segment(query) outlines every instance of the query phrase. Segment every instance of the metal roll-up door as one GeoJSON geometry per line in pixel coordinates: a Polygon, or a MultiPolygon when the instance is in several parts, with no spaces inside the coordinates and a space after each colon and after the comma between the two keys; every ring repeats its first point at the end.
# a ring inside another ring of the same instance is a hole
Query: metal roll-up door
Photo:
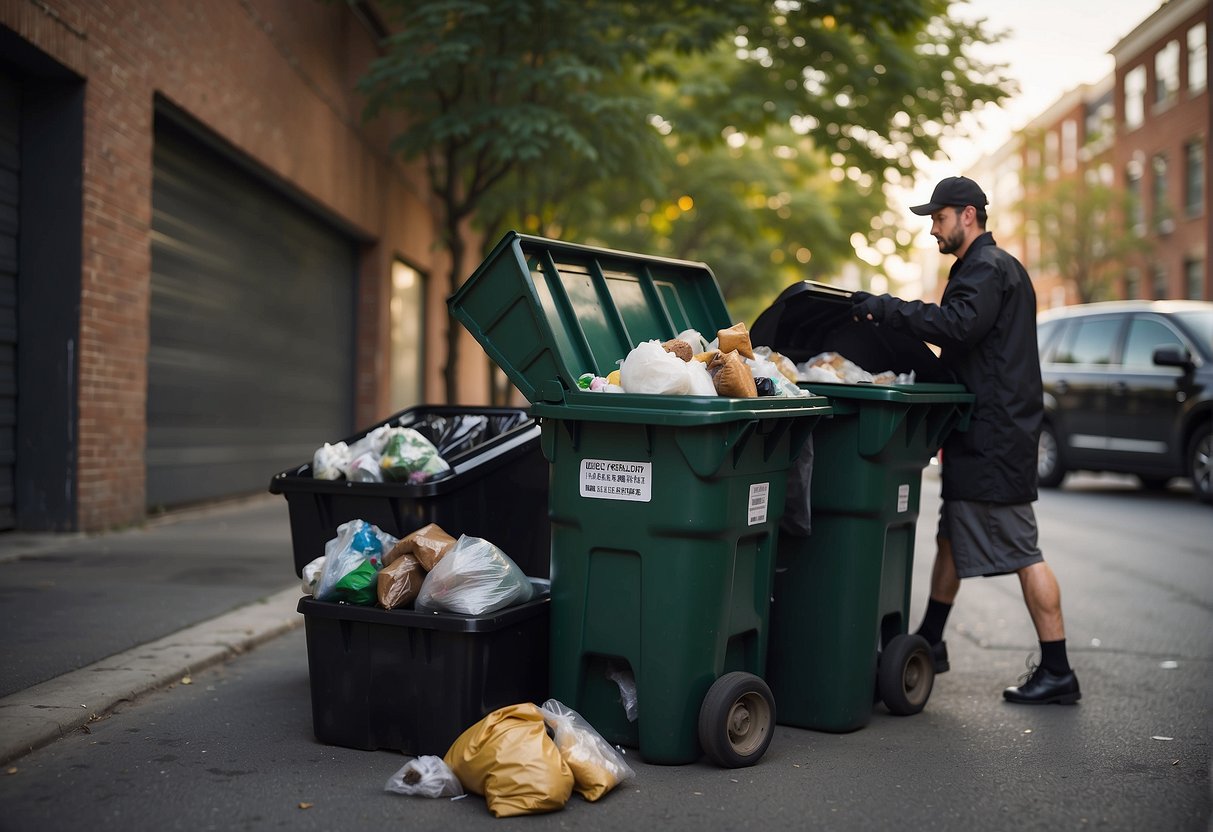
{"type": "Polygon", "coordinates": [[[17,301],[20,157],[19,152],[20,118],[20,85],[14,77],[0,70],[0,531],[15,528],[15,484],[17,377],[16,370],[17,346],[17,301]]]}
{"type": "Polygon", "coordinates": [[[352,419],[356,249],[352,240],[162,117],[156,120],[153,193],[152,266],[147,415],[147,503],[150,509],[261,491],[275,472],[311,459],[315,447],[351,433],[352,419]]]}

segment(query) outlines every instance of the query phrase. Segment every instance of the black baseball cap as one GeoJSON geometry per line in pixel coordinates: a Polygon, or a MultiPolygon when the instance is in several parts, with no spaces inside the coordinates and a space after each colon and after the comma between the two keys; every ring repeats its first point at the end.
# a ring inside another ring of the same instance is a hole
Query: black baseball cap
{"type": "Polygon", "coordinates": [[[937,184],[928,203],[909,208],[916,215],[927,216],[944,207],[961,207],[971,205],[983,209],[988,203],[987,197],[978,185],[972,180],[962,176],[944,178],[937,184]]]}

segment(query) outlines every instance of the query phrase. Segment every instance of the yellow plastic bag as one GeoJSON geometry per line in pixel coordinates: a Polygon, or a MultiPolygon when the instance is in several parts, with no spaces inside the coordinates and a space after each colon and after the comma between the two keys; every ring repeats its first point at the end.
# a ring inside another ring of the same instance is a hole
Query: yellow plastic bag
{"type": "Polygon", "coordinates": [[[575,779],[568,765],[547,732],[543,715],[539,707],[530,702],[497,709],[463,732],[449,748],[444,759],[466,790],[484,796],[489,810],[496,818],[550,812],[563,808],[572,794],[575,779]]]}

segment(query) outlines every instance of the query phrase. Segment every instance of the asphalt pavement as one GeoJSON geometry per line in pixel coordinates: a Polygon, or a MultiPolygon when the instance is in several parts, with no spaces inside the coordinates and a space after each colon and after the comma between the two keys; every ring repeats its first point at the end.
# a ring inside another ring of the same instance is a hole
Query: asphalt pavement
{"type": "Polygon", "coordinates": [[[0,536],[0,708],[0,764],[6,763],[88,724],[121,703],[176,682],[303,624],[295,608],[303,592],[294,574],[288,511],[284,499],[266,494],[164,515],[135,528],[103,534],[12,533],[0,536]]]}
{"type": "MultiPolygon", "coordinates": [[[[720,769],[705,761],[685,766],[653,766],[631,756],[636,776],[596,804],[574,797],[562,811],[517,822],[544,829],[660,828],[677,832],[750,829],[1127,830],[1161,828],[1204,832],[1210,828],[1210,675],[1213,670],[1213,512],[1182,493],[1149,494],[1124,481],[1099,480],[1043,495],[1037,509],[1046,554],[1061,579],[1072,660],[1083,682],[1084,700],[1074,707],[1007,705],[998,693],[1021,673],[1035,642],[1014,577],[967,582],[947,630],[953,670],[938,679],[925,712],[897,718],[878,705],[864,729],[837,735],[780,726],[765,757],[752,769],[720,769]]],[[[269,829],[325,830],[499,828],[482,799],[430,800],[386,794],[382,784],[406,759],[391,750],[370,752],[321,744],[313,735],[307,655],[285,500],[266,495],[160,518],[139,528],[100,535],[12,535],[0,538],[0,729],[0,830],[269,829]]],[[[911,621],[917,622],[924,603],[939,485],[933,469],[927,469],[918,528],[911,621]]]]}

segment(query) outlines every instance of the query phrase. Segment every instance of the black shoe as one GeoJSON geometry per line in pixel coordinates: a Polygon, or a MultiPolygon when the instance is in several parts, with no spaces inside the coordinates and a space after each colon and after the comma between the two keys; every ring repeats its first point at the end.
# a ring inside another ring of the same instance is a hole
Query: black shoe
{"type": "Polygon", "coordinates": [[[950,669],[946,641],[943,640],[931,645],[931,653],[933,661],[935,676],[946,672],[950,669]]]}
{"type": "Polygon", "coordinates": [[[1022,678],[1019,686],[1005,689],[1003,693],[1005,699],[1010,702],[1020,704],[1074,704],[1082,698],[1078,681],[1074,672],[1070,670],[1062,674],[1056,674],[1043,667],[1029,667],[1029,673],[1022,678]]]}

